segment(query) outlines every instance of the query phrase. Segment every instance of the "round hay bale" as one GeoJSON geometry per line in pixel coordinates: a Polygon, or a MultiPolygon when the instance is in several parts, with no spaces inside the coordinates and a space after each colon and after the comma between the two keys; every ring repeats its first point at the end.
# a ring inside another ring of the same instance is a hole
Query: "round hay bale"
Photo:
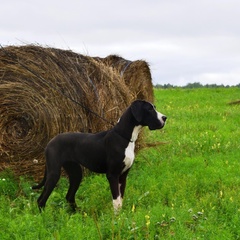
{"type": "Polygon", "coordinates": [[[138,99],[146,100],[152,102],[154,101],[153,96],[154,98],[153,89],[151,74],[149,66],[147,62],[142,60],[132,61],[127,60],[119,56],[115,55],[110,55],[105,58],[95,58],[98,60],[103,62],[110,67],[117,71],[120,76],[124,79],[126,85],[129,87],[130,91],[134,93],[138,99]]]}
{"type": "MultiPolygon", "coordinates": [[[[28,174],[33,176],[37,179],[42,176],[44,161],[44,148],[52,137],[62,132],[76,131],[89,132],[96,132],[108,129],[112,127],[111,123],[115,123],[125,109],[134,99],[138,98],[137,92],[127,85],[125,80],[118,71],[116,71],[103,61],[69,51],[51,48],[46,48],[39,46],[28,45],[26,46],[11,46],[0,49],[0,170],[10,168],[18,175],[28,174]]],[[[152,91],[145,96],[146,100],[152,94],[152,91]]]]}

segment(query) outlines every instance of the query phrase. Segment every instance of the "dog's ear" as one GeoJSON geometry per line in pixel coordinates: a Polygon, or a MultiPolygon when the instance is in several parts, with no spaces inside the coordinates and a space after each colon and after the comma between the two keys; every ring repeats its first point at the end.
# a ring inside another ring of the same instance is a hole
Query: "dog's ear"
{"type": "Polygon", "coordinates": [[[143,113],[142,109],[143,101],[139,100],[134,101],[131,105],[131,111],[133,115],[136,120],[136,121],[140,122],[142,121],[143,113]]]}

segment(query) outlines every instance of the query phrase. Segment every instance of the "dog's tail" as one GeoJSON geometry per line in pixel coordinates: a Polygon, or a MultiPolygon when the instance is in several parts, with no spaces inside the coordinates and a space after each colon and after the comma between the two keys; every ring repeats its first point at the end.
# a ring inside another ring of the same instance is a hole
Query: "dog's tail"
{"type": "Polygon", "coordinates": [[[47,175],[47,170],[45,166],[45,171],[44,176],[41,182],[37,185],[32,186],[32,189],[39,189],[43,187],[46,181],[47,175]]]}

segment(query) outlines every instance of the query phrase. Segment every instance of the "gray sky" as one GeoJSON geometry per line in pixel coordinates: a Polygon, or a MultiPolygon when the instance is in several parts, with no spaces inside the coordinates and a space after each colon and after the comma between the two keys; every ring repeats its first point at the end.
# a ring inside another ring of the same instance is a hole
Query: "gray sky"
{"type": "Polygon", "coordinates": [[[203,84],[215,84],[235,85],[240,83],[240,0],[234,0],[123,0],[119,1],[109,0],[38,0],[1,0],[0,9],[0,43],[4,46],[8,45],[37,44],[65,49],[70,49],[76,52],[93,56],[105,57],[110,54],[117,54],[127,59],[133,60],[142,59],[147,61],[150,65],[154,84],[163,84],[184,85],[188,83],[199,82],[203,84]]]}

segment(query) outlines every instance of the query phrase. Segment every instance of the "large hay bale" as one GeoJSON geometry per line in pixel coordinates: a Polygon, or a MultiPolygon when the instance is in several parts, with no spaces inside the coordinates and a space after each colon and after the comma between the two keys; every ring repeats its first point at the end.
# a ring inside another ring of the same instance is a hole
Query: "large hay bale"
{"type": "MultiPolygon", "coordinates": [[[[29,174],[37,178],[43,170],[44,160],[44,149],[49,140],[59,133],[71,131],[96,132],[108,129],[115,123],[125,109],[134,99],[138,98],[152,100],[153,97],[152,88],[146,93],[143,85],[151,85],[151,77],[142,75],[141,69],[135,69],[132,76],[136,77],[138,70],[140,74],[139,81],[144,78],[144,82],[135,88],[132,84],[128,84],[126,79],[121,77],[121,73],[112,67],[104,61],[100,61],[96,58],[86,56],[69,51],[30,45],[31,46],[11,46],[0,49],[0,170],[7,168],[13,169],[18,175],[29,174]],[[142,95],[138,95],[140,86],[144,89],[142,95]]],[[[128,74],[129,83],[131,83],[131,73],[128,74]]]]}
{"type": "Polygon", "coordinates": [[[129,88],[131,92],[135,94],[138,99],[144,99],[153,102],[153,87],[152,83],[151,74],[148,63],[142,60],[132,61],[127,60],[119,56],[115,55],[110,55],[105,58],[95,58],[99,61],[101,61],[118,72],[119,75],[124,79],[125,83],[129,88]]]}

